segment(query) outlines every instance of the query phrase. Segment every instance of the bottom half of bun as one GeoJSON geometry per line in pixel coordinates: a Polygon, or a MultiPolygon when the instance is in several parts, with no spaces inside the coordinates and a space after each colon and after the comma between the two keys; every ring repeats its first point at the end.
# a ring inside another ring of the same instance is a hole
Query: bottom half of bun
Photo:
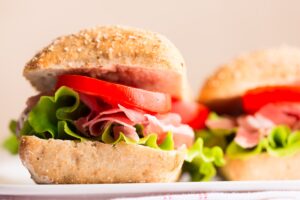
{"type": "Polygon", "coordinates": [[[93,141],[80,142],[76,141],[51,139],[46,140],[38,138],[34,136],[22,136],[21,143],[19,152],[22,162],[29,171],[33,179],[37,183],[42,183],[47,184],[51,183],[58,184],[82,184],[105,183],[118,183],[141,182],[172,182],[177,180],[180,174],[182,165],[184,161],[185,150],[163,151],[140,145],[131,144],[127,144],[123,142],[114,145],[93,141]]]}
{"type": "Polygon", "coordinates": [[[250,157],[251,158],[241,160],[239,159],[232,159],[226,158],[226,165],[219,169],[224,178],[228,180],[238,181],[255,180],[299,180],[300,178],[299,168],[300,164],[300,152],[298,152],[292,156],[288,156],[278,157],[272,156],[267,153],[262,153],[258,155],[250,157]]]}

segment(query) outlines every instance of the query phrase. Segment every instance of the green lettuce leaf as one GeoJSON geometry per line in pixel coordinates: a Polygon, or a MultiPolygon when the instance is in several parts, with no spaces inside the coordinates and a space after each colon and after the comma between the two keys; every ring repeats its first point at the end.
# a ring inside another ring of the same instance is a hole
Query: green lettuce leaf
{"type": "Polygon", "coordinates": [[[225,149],[227,145],[227,141],[225,136],[220,135],[216,135],[210,130],[206,129],[202,129],[195,132],[195,138],[202,138],[204,142],[204,145],[208,147],[218,146],[222,148],[223,149],[225,149]]]}
{"type": "Polygon", "coordinates": [[[206,147],[205,148],[204,143],[202,138],[197,138],[197,139],[193,145],[193,146],[189,148],[186,156],[183,171],[189,172],[193,181],[208,181],[213,177],[216,175],[216,167],[224,166],[225,162],[223,155],[223,151],[220,147],[216,146],[212,147],[213,148],[206,147]]]}
{"type": "Polygon", "coordinates": [[[220,116],[215,112],[210,112],[208,116],[208,119],[211,120],[217,120],[221,118],[221,116],[220,116]]]}
{"type": "Polygon", "coordinates": [[[16,131],[17,123],[15,120],[12,120],[9,124],[10,136],[4,140],[3,144],[2,144],[4,148],[10,152],[12,154],[16,154],[18,153],[19,145],[19,141],[16,135],[16,131]]]}
{"type": "Polygon", "coordinates": [[[84,114],[87,109],[80,101],[79,94],[73,90],[67,87],[63,86],[56,91],[54,96],[42,96],[35,107],[31,111],[28,116],[28,120],[26,121],[24,126],[21,131],[21,134],[26,135],[35,135],[41,138],[70,139],[84,140],[82,138],[73,127],[72,131],[72,126],[73,120],[78,118],[84,114]]]}
{"type": "Polygon", "coordinates": [[[226,150],[226,155],[231,158],[234,159],[246,159],[252,156],[258,155],[259,154],[263,151],[265,144],[267,141],[263,139],[264,140],[261,140],[259,144],[255,147],[254,148],[246,149],[237,144],[235,141],[232,141],[228,146],[226,150]]]}
{"type": "Polygon", "coordinates": [[[76,132],[70,128],[72,126],[68,123],[70,122],[64,121],[59,121],[57,127],[58,125],[58,137],[56,138],[63,139],[71,139],[69,140],[75,139],[80,140],[82,142],[87,140],[87,138],[83,137],[78,134],[74,133],[76,132]]]}
{"type": "Polygon", "coordinates": [[[159,146],[160,149],[165,150],[172,150],[174,149],[174,145],[173,134],[170,132],[168,132],[165,139],[164,140],[159,146]]]}
{"type": "Polygon", "coordinates": [[[260,140],[259,144],[255,147],[250,149],[246,149],[238,145],[236,142],[232,141],[228,146],[226,150],[226,155],[234,159],[246,159],[251,156],[259,154],[266,151],[270,155],[279,157],[282,156],[289,156],[294,154],[300,150],[300,131],[293,131],[286,126],[280,125],[273,128],[270,133],[266,138],[260,140]]]}
{"type": "Polygon", "coordinates": [[[116,145],[118,143],[122,142],[122,141],[126,143],[127,144],[137,144],[139,143],[134,140],[130,138],[125,136],[124,133],[121,132],[119,135],[119,137],[111,144],[116,145]]]}
{"type": "Polygon", "coordinates": [[[153,133],[154,134],[150,134],[143,138],[142,137],[138,143],[138,144],[142,144],[156,149],[167,150],[174,150],[174,143],[173,136],[171,132],[168,132],[165,139],[164,140],[159,146],[157,143],[157,135],[153,133]]]}
{"type": "Polygon", "coordinates": [[[138,143],[141,144],[151,147],[155,149],[159,149],[159,145],[157,143],[157,135],[155,134],[150,134],[145,137],[140,139],[138,143]]]}
{"type": "Polygon", "coordinates": [[[104,126],[104,130],[101,136],[101,141],[107,144],[111,144],[114,143],[115,140],[111,134],[112,129],[112,125],[110,122],[109,124],[106,124],[105,128],[104,126]]]}
{"type": "MultiPolygon", "coordinates": [[[[137,144],[147,146],[155,149],[166,150],[174,150],[174,143],[173,136],[171,132],[168,132],[165,139],[164,140],[160,145],[157,142],[157,134],[150,134],[144,137],[140,138],[139,137],[139,141],[135,141],[130,138],[126,137],[123,133],[120,133],[119,137],[115,140],[107,140],[107,143],[116,144],[122,141],[128,144],[137,144]]],[[[109,129],[111,128],[106,128],[109,129]]]]}
{"type": "Polygon", "coordinates": [[[271,133],[268,135],[267,139],[268,143],[266,143],[265,148],[268,153],[273,156],[289,156],[294,154],[298,151],[300,150],[300,131],[291,131],[288,127],[284,126],[277,126],[276,128],[272,129],[271,133]]]}

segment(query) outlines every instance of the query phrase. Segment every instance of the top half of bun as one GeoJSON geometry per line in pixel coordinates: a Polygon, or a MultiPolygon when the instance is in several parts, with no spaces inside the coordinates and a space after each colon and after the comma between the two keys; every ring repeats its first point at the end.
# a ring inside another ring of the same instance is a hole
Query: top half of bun
{"type": "Polygon", "coordinates": [[[165,37],[157,33],[134,28],[118,26],[102,26],[83,30],[77,33],[57,38],[49,45],[36,54],[26,65],[24,71],[24,75],[38,91],[45,92],[53,89],[58,75],[63,74],[80,74],[127,85],[149,90],[168,93],[179,99],[189,98],[189,88],[187,82],[185,62],[177,48],[165,37]]]}
{"type": "Polygon", "coordinates": [[[247,54],[242,55],[234,59],[230,62],[219,67],[216,72],[211,75],[206,81],[201,90],[199,96],[199,101],[220,112],[225,111],[234,107],[240,107],[240,98],[247,90],[262,86],[281,85],[285,85],[300,82],[300,51],[298,48],[290,47],[279,47],[281,48],[268,49],[255,51],[247,54]]]}

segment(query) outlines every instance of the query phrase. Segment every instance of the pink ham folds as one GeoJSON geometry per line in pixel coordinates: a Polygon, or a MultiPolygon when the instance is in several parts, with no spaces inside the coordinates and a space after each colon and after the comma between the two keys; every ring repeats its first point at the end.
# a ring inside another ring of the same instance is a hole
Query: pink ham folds
{"type": "Polygon", "coordinates": [[[192,145],[194,140],[194,133],[191,127],[187,125],[181,124],[181,119],[179,115],[172,113],[161,115],[157,114],[155,115],[147,114],[140,110],[126,108],[121,105],[118,105],[117,108],[109,108],[105,105],[101,105],[101,103],[97,102],[97,99],[89,96],[80,94],[81,101],[90,108],[90,112],[86,117],[82,117],[75,121],[75,124],[78,130],[80,130],[83,134],[92,136],[96,137],[101,135],[103,131],[107,124],[114,124],[113,131],[113,135],[116,140],[121,132],[127,137],[135,141],[138,141],[140,137],[135,127],[138,124],[143,126],[144,128],[142,135],[142,137],[153,133],[157,134],[158,138],[158,144],[162,143],[168,132],[172,132],[175,145],[176,149],[177,148],[184,144],[188,146],[192,145]]]}
{"type": "Polygon", "coordinates": [[[251,115],[239,117],[238,120],[238,127],[236,135],[234,139],[236,143],[245,148],[250,148],[254,147],[258,144],[260,139],[265,136],[267,136],[271,129],[271,128],[275,126],[273,122],[257,113],[253,116],[251,115]]]}
{"type": "Polygon", "coordinates": [[[229,118],[224,117],[216,120],[207,120],[206,126],[211,129],[222,129],[226,130],[230,129],[237,127],[236,135],[234,141],[242,147],[245,148],[253,148],[259,143],[260,139],[266,137],[270,133],[271,129],[278,125],[283,125],[287,126],[293,130],[299,130],[300,126],[300,104],[294,103],[270,103],[263,107],[253,115],[247,115],[238,117],[236,120],[229,118]],[[235,120],[237,124],[234,127],[235,120]]]}
{"type": "Polygon", "coordinates": [[[272,128],[278,125],[285,125],[294,130],[300,127],[299,121],[300,117],[300,104],[292,103],[271,103],[263,107],[257,112],[253,115],[249,115],[245,117],[239,117],[238,122],[239,127],[236,135],[235,140],[239,145],[245,148],[251,148],[255,146],[259,143],[260,139],[267,136],[270,132],[272,128]]]}
{"type": "Polygon", "coordinates": [[[234,119],[232,118],[223,117],[215,120],[206,120],[205,124],[208,128],[213,129],[220,129],[229,130],[235,128],[236,124],[234,119]]]}

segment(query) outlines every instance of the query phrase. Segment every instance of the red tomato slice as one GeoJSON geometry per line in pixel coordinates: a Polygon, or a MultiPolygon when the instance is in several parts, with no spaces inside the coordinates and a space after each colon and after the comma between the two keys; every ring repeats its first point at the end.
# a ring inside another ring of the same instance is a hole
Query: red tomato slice
{"type": "Polygon", "coordinates": [[[273,86],[261,87],[247,91],[242,97],[243,107],[246,112],[252,114],[259,110],[260,108],[269,103],[284,102],[300,102],[300,86],[295,85],[291,85],[289,86],[273,86]]]}
{"type": "Polygon", "coordinates": [[[182,119],[182,123],[190,125],[193,129],[197,129],[197,130],[205,127],[205,121],[207,118],[209,114],[209,109],[207,108],[203,105],[196,102],[177,101],[173,101],[172,106],[171,112],[172,112],[176,113],[180,115],[182,119]]]}
{"type": "Polygon", "coordinates": [[[112,105],[120,104],[124,106],[132,107],[141,109],[149,112],[158,113],[164,113],[170,111],[171,107],[171,97],[167,94],[157,92],[153,92],[141,89],[131,87],[123,85],[112,83],[97,79],[79,75],[62,75],[58,77],[57,87],[66,86],[71,88],[79,92],[98,97],[102,99],[108,103],[112,105]]]}

